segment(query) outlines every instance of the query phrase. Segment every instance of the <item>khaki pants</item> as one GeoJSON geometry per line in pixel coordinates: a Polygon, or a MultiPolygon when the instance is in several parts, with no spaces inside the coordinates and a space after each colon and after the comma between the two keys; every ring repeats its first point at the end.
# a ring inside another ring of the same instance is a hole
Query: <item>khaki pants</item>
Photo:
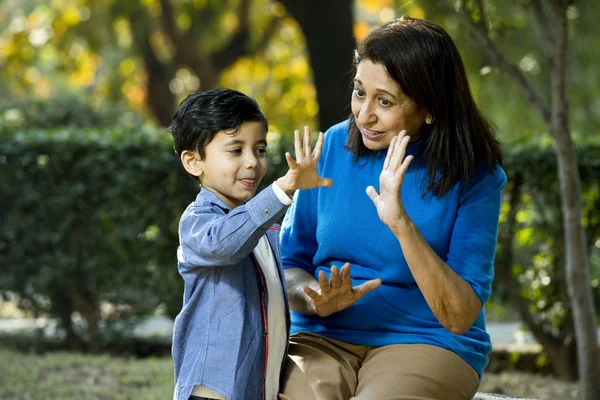
{"type": "Polygon", "coordinates": [[[394,345],[379,347],[355,345],[342,342],[311,333],[301,332],[291,337],[289,351],[282,374],[279,399],[284,400],[469,400],[476,392],[479,385],[478,373],[467,363],[456,354],[440,347],[420,344],[394,345]]]}

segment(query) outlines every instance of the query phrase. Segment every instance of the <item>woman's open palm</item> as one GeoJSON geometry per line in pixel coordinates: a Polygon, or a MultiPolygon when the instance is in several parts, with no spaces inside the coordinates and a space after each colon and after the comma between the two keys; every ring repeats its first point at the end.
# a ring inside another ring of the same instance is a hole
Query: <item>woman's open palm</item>
{"type": "Polygon", "coordinates": [[[318,292],[307,286],[304,287],[304,291],[314,302],[314,310],[317,315],[324,317],[345,309],[353,304],[369,292],[375,289],[381,285],[381,279],[376,279],[365,282],[360,285],[353,287],[350,277],[350,264],[346,262],[340,271],[337,266],[332,266],[330,280],[328,280],[324,271],[319,271],[319,281],[320,291],[318,292]]]}
{"type": "Polygon", "coordinates": [[[406,172],[414,156],[409,156],[405,158],[406,148],[410,140],[410,138],[404,130],[399,135],[393,138],[390,144],[380,177],[380,193],[372,186],[367,187],[367,193],[373,202],[377,209],[378,215],[382,222],[392,229],[402,221],[406,216],[406,212],[401,197],[401,186],[406,172]]]}

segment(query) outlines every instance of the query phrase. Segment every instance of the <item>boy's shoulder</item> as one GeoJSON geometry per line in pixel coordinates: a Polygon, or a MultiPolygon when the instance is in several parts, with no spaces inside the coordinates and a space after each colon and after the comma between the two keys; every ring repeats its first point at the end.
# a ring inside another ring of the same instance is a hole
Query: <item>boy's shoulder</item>
{"type": "Polygon", "coordinates": [[[222,209],[225,213],[230,209],[217,195],[210,191],[205,189],[201,189],[197,195],[195,200],[191,203],[189,207],[204,208],[211,208],[218,207],[218,209],[222,209]]]}
{"type": "Polygon", "coordinates": [[[196,197],[186,208],[182,214],[180,220],[180,225],[191,218],[202,215],[211,214],[224,215],[229,212],[229,207],[219,198],[211,192],[207,190],[200,190],[196,197]]]}

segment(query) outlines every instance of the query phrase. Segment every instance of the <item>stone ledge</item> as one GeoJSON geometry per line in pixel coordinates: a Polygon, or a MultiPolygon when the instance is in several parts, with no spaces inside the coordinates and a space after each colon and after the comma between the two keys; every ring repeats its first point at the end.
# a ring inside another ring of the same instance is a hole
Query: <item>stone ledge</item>
{"type": "Polygon", "coordinates": [[[509,399],[530,400],[534,400],[536,399],[529,398],[515,397],[497,394],[483,393],[477,393],[473,398],[472,400],[505,400],[509,399]]]}

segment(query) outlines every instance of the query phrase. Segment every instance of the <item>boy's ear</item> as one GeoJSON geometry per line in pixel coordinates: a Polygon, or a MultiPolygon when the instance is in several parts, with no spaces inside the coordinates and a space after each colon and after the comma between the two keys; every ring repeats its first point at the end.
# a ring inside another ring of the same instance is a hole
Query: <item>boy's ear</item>
{"type": "Polygon", "coordinates": [[[198,152],[186,150],[181,153],[181,161],[186,171],[190,174],[199,178],[201,178],[203,174],[203,163],[198,152]]]}

